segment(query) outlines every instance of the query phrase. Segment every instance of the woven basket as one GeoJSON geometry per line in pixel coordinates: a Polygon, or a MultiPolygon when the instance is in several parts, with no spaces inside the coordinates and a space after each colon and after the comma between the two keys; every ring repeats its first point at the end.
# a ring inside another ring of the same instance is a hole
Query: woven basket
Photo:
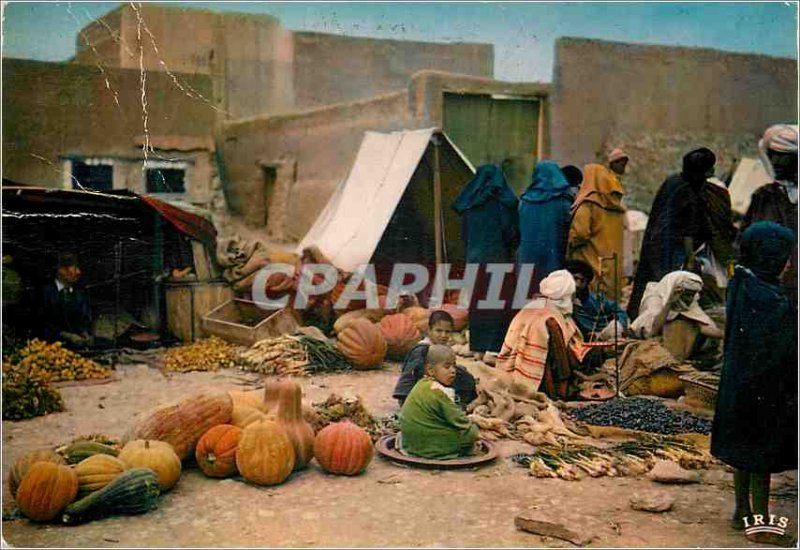
{"type": "Polygon", "coordinates": [[[699,376],[695,374],[680,376],[680,380],[684,383],[685,391],[685,400],[686,404],[692,406],[709,410],[714,410],[718,391],[718,378],[714,376],[699,376]]]}

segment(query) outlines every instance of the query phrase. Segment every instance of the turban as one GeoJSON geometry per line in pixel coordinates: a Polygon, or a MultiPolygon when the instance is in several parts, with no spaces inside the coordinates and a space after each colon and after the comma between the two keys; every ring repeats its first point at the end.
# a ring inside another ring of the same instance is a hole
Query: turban
{"type": "Polygon", "coordinates": [[[608,162],[611,163],[623,159],[629,159],[629,156],[625,152],[625,151],[620,148],[615,148],[609,153],[608,158],[608,162]]]}
{"type": "Polygon", "coordinates": [[[716,162],[716,155],[709,149],[704,147],[692,151],[686,154],[683,158],[683,174],[690,177],[694,176],[703,178],[708,171],[713,168],[716,162]]]}
{"type": "MultiPolygon", "coordinates": [[[[767,173],[772,180],[776,179],[774,168],[767,153],[768,150],[779,153],[798,153],[798,125],[776,124],[767,129],[758,144],[758,156],[767,173]]],[[[791,182],[780,182],[784,187],[792,204],[797,204],[797,188],[795,183],[791,182]]]]}
{"type": "Polygon", "coordinates": [[[569,271],[562,269],[553,272],[540,282],[540,294],[553,301],[555,305],[563,314],[568,315],[572,313],[573,297],[576,290],[575,280],[569,271]]]}

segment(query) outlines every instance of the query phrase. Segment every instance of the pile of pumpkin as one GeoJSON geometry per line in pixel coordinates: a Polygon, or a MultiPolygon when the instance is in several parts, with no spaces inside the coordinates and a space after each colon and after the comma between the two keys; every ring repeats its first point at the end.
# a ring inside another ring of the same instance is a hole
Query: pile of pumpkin
{"type": "MultiPolygon", "coordinates": [[[[386,358],[402,361],[407,354],[420,340],[428,330],[428,321],[432,310],[420,307],[413,305],[400,306],[399,312],[394,313],[383,309],[361,309],[345,313],[337,319],[333,327],[338,339],[337,348],[356,369],[363,370],[378,368],[386,358]]],[[[443,304],[439,309],[446,311],[454,318],[454,330],[459,333],[467,327],[468,310],[452,304],[443,304]]]]}
{"type": "Polygon", "coordinates": [[[159,494],[171,490],[181,478],[183,460],[194,458],[200,470],[208,477],[223,478],[239,475],[246,481],[258,485],[275,485],[285,482],[292,472],[305,468],[314,457],[325,472],[342,475],[356,475],[364,471],[372,460],[373,448],[369,433],[349,422],[332,423],[316,433],[303,417],[300,386],[290,381],[268,382],[262,399],[255,395],[258,391],[195,395],[174,405],[160,408],[148,414],[133,427],[119,453],[115,447],[91,441],[78,442],[64,450],[65,459],[53,451],[35,451],[16,461],[9,477],[9,488],[22,514],[34,521],[51,521],[60,517],[65,524],[76,524],[112,515],[128,515],[144,513],[156,507],[159,494]]]}

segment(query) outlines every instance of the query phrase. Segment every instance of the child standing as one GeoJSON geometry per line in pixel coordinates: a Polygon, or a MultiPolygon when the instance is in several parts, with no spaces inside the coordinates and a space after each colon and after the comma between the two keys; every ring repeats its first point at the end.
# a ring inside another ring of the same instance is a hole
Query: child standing
{"type": "MultiPolygon", "coordinates": [[[[740,530],[745,527],[743,519],[747,517],[752,525],[754,514],[769,519],[770,474],[797,468],[797,368],[796,311],[789,300],[779,278],[795,247],[795,236],[790,230],[771,222],[757,222],[744,231],[741,238],[740,261],[727,289],[725,346],[723,366],[712,431],[711,451],[714,456],[735,468],[734,477],[736,504],[732,525],[740,530]]],[[[771,539],[773,535],[762,533],[752,537],[771,539]]],[[[773,540],[758,540],[758,542],[780,542],[773,540]]]]}
{"type": "MultiPolygon", "coordinates": [[[[445,311],[438,310],[431,313],[429,320],[429,335],[415,346],[405,358],[400,377],[393,392],[393,397],[402,405],[414,386],[425,375],[425,364],[428,351],[431,345],[437,345],[448,346],[450,342],[450,335],[453,331],[454,323],[452,316],[445,311]]],[[[456,403],[463,409],[472,401],[477,398],[477,392],[475,378],[461,366],[456,366],[456,372],[455,379],[452,385],[455,391],[456,403]]]]}
{"type": "Polygon", "coordinates": [[[407,455],[435,459],[450,459],[470,454],[478,438],[479,430],[455,403],[455,393],[452,387],[456,377],[455,353],[449,347],[441,345],[432,345],[428,351],[425,364],[425,375],[414,387],[403,404],[400,414],[401,439],[400,450],[407,455]]]}

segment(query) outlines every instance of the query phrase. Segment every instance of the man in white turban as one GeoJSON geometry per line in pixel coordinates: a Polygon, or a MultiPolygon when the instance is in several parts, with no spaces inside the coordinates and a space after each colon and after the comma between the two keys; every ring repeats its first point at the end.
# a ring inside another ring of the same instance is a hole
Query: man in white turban
{"type": "Polygon", "coordinates": [[[543,391],[554,399],[564,399],[568,397],[573,370],[586,358],[590,348],[584,346],[582,334],[572,318],[573,300],[576,288],[572,274],[566,270],[557,270],[540,282],[540,296],[529,303],[514,317],[506,334],[500,353],[497,357],[496,369],[511,373],[516,382],[534,391],[543,391]]]}
{"type": "MultiPolygon", "coordinates": [[[[750,205],[742,223],[741,234],[753,223],[760,221],[772,221],[791,229],[797,237],[798,167],[798,125],[777,124],[768,128],[759,142],[759,156],[767,171],[773,179],[772,183],[762,186],[753,193],[750,205]]],[[[784,272],[782,280],[790,300],[797,308],[797,252],[796,247],[789,263],[788,269],[784,272]]]]}

